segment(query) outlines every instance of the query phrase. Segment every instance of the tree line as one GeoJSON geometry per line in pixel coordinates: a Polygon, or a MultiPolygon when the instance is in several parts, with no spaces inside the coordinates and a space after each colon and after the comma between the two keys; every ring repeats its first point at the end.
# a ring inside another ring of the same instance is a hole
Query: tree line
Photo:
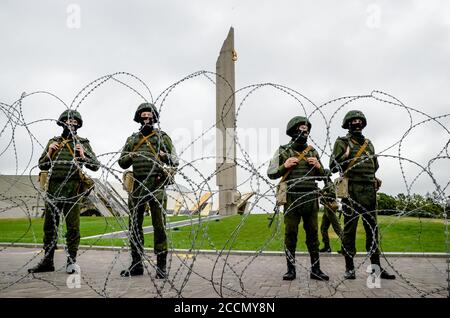
{"type": "Polygon", "coordinates": [[[395,196],[392,196],[385,193],[377,192],[378,210],[378,214],[383,215],[394,215],[405,214],[408,216],[416,216],[434,218],[443,218],[444,216],[450,208],[450,196],[446,198],[445,203],[436,191],[431,193],[428,193],[424,196],[416,193],[407,195],[409,194],[400,193],[395,196]]]}

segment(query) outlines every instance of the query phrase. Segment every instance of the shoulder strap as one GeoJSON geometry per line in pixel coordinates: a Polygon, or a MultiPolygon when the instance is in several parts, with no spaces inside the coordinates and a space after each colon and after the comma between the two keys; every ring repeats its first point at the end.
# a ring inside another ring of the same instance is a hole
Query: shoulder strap
{"type": "Polygon", "coordinates": [[[74,152],[71,147],[68,141],[64,141],[65,145],[65,147],[66,145],[68,149],[72,156],[74,157],[74,152]]]}
{"type": "Polygon", "coordinates": [[[360,145],[358,143],[351,139],[353,138],[349,137],[346,136],[345,139],[347,143],[347,147],[350,147],[348,148],[353,149],[353,146],[354,148],[356,143],[356,145],[360,145]]]}
{"type": "MultiPolygon", "coordinates": [[[[152,136],[156,134],[156,131],[153,131],[152,133],[147,136],[143,137],[136,145],[133,149],[132,152],[134,152],[145,142],[152,136]]],[[[150,148],[155,155],[156,155],[156,151],[155,150],[151,144],[150,142],[150,148]]]]}
{"type": "MultiPolygon", "coordinates": [[[[297,152],[298,156],[296,157],[300,160],[298,161],[304,160],[304,158],[308,152],[312,149],[312,146],[309,145],[307,148],[300,153],[297,152]]],[[[290,173],[292,171],[293,167],[292,167],[285,173],[280,182],[280,183],[283,182],[290,173]]]]}
{"type": "Polygon", "coordinates": [[[365,139],[365,141],[364,143],[358,151],[355,156],[352,160],[344,173],[344,176],[347,173],[356,162],[356,161],[362,154],[368,145],[369,141],[369,139],[365,139]]]}
{"type": "Polygon", "coordinates": [[[59,151],[60,150],[66,146],[67,146],[68,149],[71,155],[74,157],[74,153],[71,147],[70,146],[69,141],[71,140],[63,139],[58,145],[58,150],[54,152],[52,156],[52,161],[53,159],[59,151]]]}

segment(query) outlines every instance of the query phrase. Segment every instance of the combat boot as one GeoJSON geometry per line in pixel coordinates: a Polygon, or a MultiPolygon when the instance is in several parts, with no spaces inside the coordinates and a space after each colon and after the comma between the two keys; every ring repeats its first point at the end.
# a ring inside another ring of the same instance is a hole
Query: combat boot
{"type": "Polygon", "coordinates": [[[165,252],[157,254],[157,263],[156,278],[159,279],[163,279],[167,277],[166,270],[167,252],[165,252]]]}
{"type": "Polygon", "coordinates": [[[55,270],[54,265],[54,248],[46,249],[44,257],[37,265],[33,267],[28,269],[28,272],[31,273],[50,272],[52,272],[55,270]]]}
{"type": "Polygon", "coordinates": [[[329,280],[329,276],[322,272],[320,268],[320,266],[319,253],[310,253],[311,265],[311,270],[310,277],[311,279],[327,281],[329,280]]]}
{"type": "Polygon", "coordinates": [[[137,252],[133,252],[132,250],[132,262],[128,269],[122,270],[120,274],[122,277],[126,277],[143,275],[144,271],[143,265],[142,263],[142,259],[139,253],[137,252]]]}
{"type": "Polygon", "coordinates": [[[72,251],[73,252],[69,252],[69,256],[67,257],[66,268],[66,273],[69,274],[75,274],[73,273],[77,272],[76,258],[77,253],[72,251]]]}
{"type": "Polygon", "coordinates": [[[292,254],[292,258],[291,260],[288,256],[287,259],[287,271],[283,276],[283,280],[293,281],[296,277],[295,258],[295,254],[292,254]]]}
{"type": "Polygon", "coordinates": [[[356,279],[356,276],[354,266],[353,257],[349,256],[350,255],[345,255],[345,258],[346,270],[344,274],[344,279],[356,279]]]}
{"type": "MultiPolygon", "coordinates": [[[[380,262],[380,258],[379,254],[372,254],[370,258],[371,262],[371,264],[376,265],[379,267],[380,271],[380,277],[381,279],[392,280],[396,279],[396,276],[387,272],[386,270],[382,268],[380,262]]],[[[375,272],[375,269],[372,269],[373,272],[375,272]]]]}
{"type": "Polygon", "coordinates": [[[126,277],[143,275],[144,271],[142,264],[138,264],[132,263],[128,269],[122,270],[120,274],[122,277],[126,277]]]}
{"type": "Polygon", "coordinates": [[[329,244],[325,244],[323,248],[318,251],[321,253],[330,253],[332,252],[331,248],[329,244]]]}
{"type": "Polygon", "coordinates": [[[393,274],[388,273],[385,269],[381,268],[379,269],[381,269],[380,278],[388,280],[392,280],[396,279],[396,276],[393,274]]]}

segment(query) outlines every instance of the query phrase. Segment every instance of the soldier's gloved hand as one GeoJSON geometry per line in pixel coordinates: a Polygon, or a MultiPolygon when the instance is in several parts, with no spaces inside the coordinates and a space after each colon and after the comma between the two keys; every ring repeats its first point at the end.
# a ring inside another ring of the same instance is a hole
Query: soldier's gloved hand
{"type": "Polygon", "coordinates": [[[284,164],[284,167],[288,169],[292,167],[297,165],[299,161],[298,158],[292,157],[291,157],[287,159],[284,164]]]}

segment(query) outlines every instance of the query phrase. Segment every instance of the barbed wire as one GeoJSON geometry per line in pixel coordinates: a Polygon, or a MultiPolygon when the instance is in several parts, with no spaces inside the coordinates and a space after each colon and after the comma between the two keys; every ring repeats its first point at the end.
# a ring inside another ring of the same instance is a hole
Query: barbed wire
{"type": "MultiPolygon", "coordinates": [[[[25,120],[24,102],[35,96],[48,96],[60,104],[63,109],[78,110],[95,92],[108,83],[116,84],[144,102],[152,102],[157,106],[160,116],[164,116],[169,96],[185,83],[192,80],[204,79],[214,87],[217,81],[223,81],[231,91],[217,120],[177,152],[180,162],[177,171],[177,179],[184,183],[176,183],[165,194],[166,198],[178,203],[186,209],[200,201],[204,193],[211,193],[209,202],[213,207],[220,193],[211,184],[218,173],[236,167],[241,172],[249,175],[239,181],[237,189],[248,188],[254,199],[248,203],[248,211],[266,211],[265,215],[274,219],[274,223],[261,245],[250,254],[237,257],[233,254],[239,241],[239,236],[250,221],[251,212],[242,215],[230,233],[224,233],[224,243],[219,244],[208,234],[212,221],[203,221],[200,205],[188,214],[189,242],[186,254],[182,255],[177,249],[176,229],[166,225],[169,254],[168,277],[160,282],[154,274],[157,267],[154,258],[144,251],[141,255],[145,265],[145,287],[148,292],[162,298],[169,293],[174,297],[184,297],[184,291],[194,276],[208,283],[219,297],[257,297],[262,295],[247,287],[249,271],[270,248],[270,244],[278,241],[282,250],[283,220],[285,214],[300,210],[305,205],[321,196],[327,198],[326,192],[335,188],[333,183],[300,196],[285,208],[284,214],[272,212],[267,206],[275,207],[277,187],[266,173],[270,160],[256,163],[235,131],[240,125],[240,119],[251,99],[262,90],[272,90],[289,98],[298,106],[298,114],[314,120],[314,127],[322,127],[326,138],[321,142],[311,134],[309,140],[321,157],[332,157],[334,140],[330,137],[335,125],[335,119],[343,116],[342,111],[362,101],[370,101],[405,111],[408,127],[397,140],[372,156],[368,156],[353,165],[352,169],[373,158],[383,158],[397,161],[406,193],[406,205],[402,208],[367,211],[353,198],[341,202],[343,213],[349,221],[379,212],[392,212],[398,221],[421,210],[421,206],[408,211],[414,186],[422,176],[434,185],[429,190],[435,194],[434,201],[443,209],[440,215],[429,215],[443,220],[445,241],[441,243],[449,256],[447,211],[450,201],[447,193],[450,181],[438,182],[433,166],[435,162],[449,160],[450,133],[444,121],[449,118],[450,114],[432,115],[406,105],[392,95],[376,90],[369,94],[339,97],[317,106],[312,100],[296,90],[287,86],[270,82],[248,85],[233,92],[232,87],[220,74],[202,70],[188,75],[170,85],[155,98],[147,84],[137,76],[127,72],[118,72],[99,77],[82,88],[68,104],[52,92],[42,91],[24,93],[11,104],[0,102],[1,115],[5,122],[0,130],[0,137],[5,146],[0,152],[0,158],[9,151],[13,151],[15,172],[10,182],[0,195],[0,201],[7,205],[0,207],[0,214],[19,208],[26,217],[28,223],[23,233],[11,239],[9,243],[0,248],[0,255],[23,240],[31,230],[33,244],[41,243],[33,228],[34,216],[29,202],[37,197],[32,195],[21,195],[16,193],[22,177],[26,176],[34,192],[50,207],[55,211],[52,215],[57,235],[52,244],[64,246],[66,231],[64,227],[66,215],[55,201],[65,200],[74,206],[81,204],[87,193],[77,193],[74,197],[63,198],[50,195],[38,185],[33,173],[39,167],[33,163],[35,153],[45,149],[45,144],[35,135],[34,125],[43,123],[54,124],[56,119],[45,118],[29,121],[25,120]],[[210,155],[187,160],[183,157],[190,151],[220,124],[225,127],[225,120],[237,100],[241,100],[235,109],[235,119],[231,130],[225,132],[233,141],[230,147],[236,146],[238,157],[210,155]],[[448,138],[436,154],[428,156],[423,163],[404,156],[405,140],[425,124],[433,124],[444,132],[448,138]],[[17,148],[18,128],[24,128],[30,143],[30,153],[28,158],[22,158],[17,148]],[[196,263],[204,260],[210,262],[211,267],[209,272],[196,269],[196,263]],[[419,170],[408,181],[405,163],[414,166],[419,170]],[[201,171],[208,163],[216,165],[210,172],[201,171]],[[216,253],[203,254],[201,250],[204,246],[216,253]],[[398,147],[396,155],[388,154],[394,147],[398,147]],[[27,164],[20,170],[19,158],[27,164]],[[423,116],[417,121],[414,115],[423,116]],[[219,159],[226,159],[217,165],[219,159]]],[[[84,270],[81,276],[83,283],[100,297],[126,296],[126,290],[109,288],[117,280],[116,265],[121,263],[121,255],[132,246],[140,244],[130,233],[127,220],[136,211],[129,211],[123,198],[117,198],[113,188],[105,188],[112,197],[103,199],[110,207],[114,206],[112,199],[121,209],[122,213],[111,213],[112,221],[106,217],[103,232],[115,233],[122,232],[126,234],[126,238],[105,270],[106,275],[101,282],[84,270]]],[[[373,228],[369,226],[373,238],[380,236],[379,241],[375,240],[363,260],[357,262],[355,269],[360,269],[371,256],[373,251],[378,248],[383,259],[402,281],[406,284],[420,297],[428,297],[449,291],[449,263],[447,258],[447,276],[442,275],[443,286],[437,286],[430,290],[424,290],[392,263],[382,249],[383,235],[395,224],[393,219],[380,234],[379,223],[373,228]]],[[[43,255],[38,252],[17,268],[0,272],[0,293],[24,281],[39,279],[59,290],[53,281],[34,274],[24,274],[23,270],[43,255]]],[[[123,186],[122,171],[116,168],[123,148],[98,155],[100,176],[97,184],[107,185],[111,180],[123,186]]],[[[330,282],[324,282],[319,292],[307,279],[305,289],[300,291],[301,295],[316,297],[332,297],[345,286],[343,277],[331,277],[330,282]]],[[[150,195],[166,217],[171,212],[142,181],[137,181],[150,195]]],[[[75,166],[74,173],[83,167],[76,161],[59,160],[58,156],[51,161],[52,166],[60,164],[75,166]]],[[[96,244],[108,239],[98,235],[87,247],[79,252],[79,257],[96,248],[96,244]]],[[[152,163],[154,168],[163,168],[156,158],[137,154],[152,163]]],[[[423,229],[423,219],[418,217],[420,229],[417,234],[421,251],[426,252],[420,242],[423,229]]],[[[72,176],[68,174],[55,191],[62,191],[72,176]]],[[[159,137],[156,151],[167,151],[166,146],[159,137]]],[[[310,273],[312,269],[300,263],[296,263],[302,273],[310,273]]],[[[314,179],[312,169],[299,182],[314,179]]],[[[127,282],[130,289],[132,280],[123,278],[120,282],[127,282]]],[[[342,175],[342,163],[337,166],[342,175]]],[[[157,121],[157,129],[162,129],[157,121]]],[[[337,199],[333,195],[327,199],[337,199]]]]}

